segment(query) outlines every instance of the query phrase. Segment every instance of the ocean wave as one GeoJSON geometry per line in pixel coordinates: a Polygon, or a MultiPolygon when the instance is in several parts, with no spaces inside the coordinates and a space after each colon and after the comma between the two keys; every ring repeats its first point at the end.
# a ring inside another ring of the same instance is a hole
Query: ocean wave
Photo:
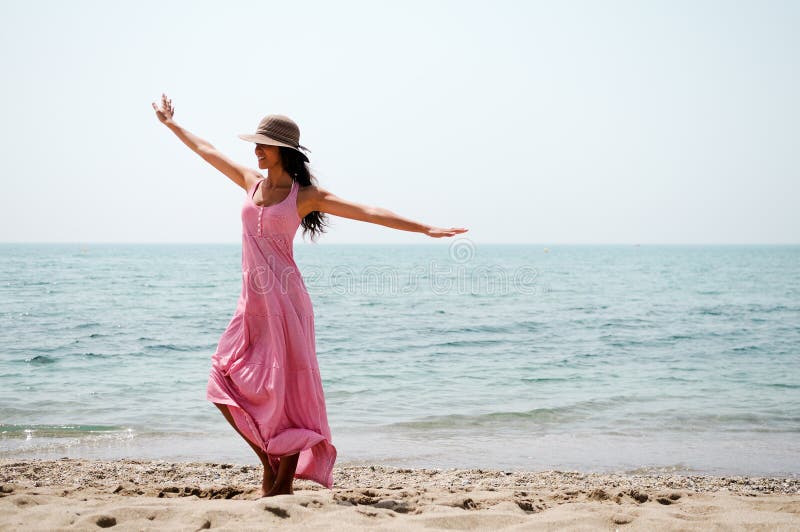
{"type": "Polygon", "coordinates": [[[37,365],[46,365],[53,364],[59,362],[55,358],[44,355],[37,355],[30,358],[25,359],[25,362],[30,364],[37,365]]]}
{"type": "Polygon", "coordinates": [[[108,425],[74,425],[70,424],[52,425],[30,425],[0,424],[0,438],[19,438],[30,439],[34,437],[40,437],[53,438],[74,436],[84,434],[108,433],[117,432],[128,432],[132,430],[127,427],[108,425]]]}
{"type": "Polygon", "coordinates": [[[453,333],[467,332],[484,333],[501,333],[514,332],[512,327],[508,325],[471,325],[469,326],[453,329],[453,333]]]}
{"type": "Polygon", "coordinates": [[[756,345],[752,345],[747,345],[734,347],[729,350],[736,353],[748,352],[761,351],[763,346],[756,345]]]}
{"type": "Polygon", "coordinates": [[[99,326],[102,325],[98,322],[84,322],[73,326],[73,329],[82,329],[99,326]]]}
{"type": "Polygon", "coordinates": [[[191,351],[204,348],[206,346],[202,346],[183,344],[176,344],[168,343],[166,344],[152,344],[143,346],[146,349],[160,351],[191,351]]]}
{"type": "Polygon", "coordinates": [[[788,414],[783,411],[767,411],[767,412],[710,413],[706,414],[702,413],[672,414],[666,412],[662,413],[653,413],[653,418],[663,425],[665,429],[681,432],[687,432],[707,430],[720,430],[728,432],[800,432],[800,415],[794,414],[788,414]]]}
{"type": "Polygon", "coordinates": [[[800,384],[792,383],[756,383],[760,386],[777,388],[792,389],[800,389],[800,384]]]}
{"type": "Polygon", "coordinates": [[[792,307],[781,304],[775,305],[768,305],[752,304],[747,306],[744,310],[751,312],[762,312],[764,313],[781,312],[787,311],[792,312],[796,312],[800,311],[800,307],[792,307]]]}
{"type": "Polygon", "coordinates": [[[630,400],[633,398],[620,396],[602,400],[593,400],[581,401],[568,405],[545,408],[537,408],[525,411],[500,411],[473,415],[457,414],[430,416],[410,421],[397,422],[386,425],[387,428],[406,429],[466,428],[496,426],[504,426],[509,423],[520,422],[526,423],[531,422],[557,424],[578,420],[597,415],[599,411],[617,406],[621,402],[630,400]]]}
{"type": "Polygon", "coordinates": [[[89,352],[85,352],[81,354],[81,356],[88,359],[105,358],[109,356],[109,355],[102,353],[89,352]]]}
{"type": "Polygon", "coordinates": [[[698,473],[703,471],[695,468],[681,462],[675,464],[660,466],[647,466],[624,470],[622,473],[628,475],[645,475],[664,474],[687,473],[698,473]]]}
{"type": "Polygon", "coordinates": [[[524,377],[520,379],[523,382],[558,382],[562,382],[574,380],[579,380],[579,377],[524,377]]]}
{"type": "Polygon", "coordinates": [[[461,347],[480,346],[499,345],[503,343],[500,339],[485,339],[483,340],[454,340],[436,343],[425,343],[426,347],[436,348],[437,347],[461,347]]]}
{"type": "MultiPolygon", "coordinates": [[[[655,377],[654,381],[663,382],[682,382],[689,383],[700,382],[704,379],[691,379],[683,377],[675,376],[658,376],[660,377],[655,377]]],[[[683,371],[697,371],[693,369],[689,368],[683,371]]],[[[671,368],[674,371],[680,368],[671,368]]]]}

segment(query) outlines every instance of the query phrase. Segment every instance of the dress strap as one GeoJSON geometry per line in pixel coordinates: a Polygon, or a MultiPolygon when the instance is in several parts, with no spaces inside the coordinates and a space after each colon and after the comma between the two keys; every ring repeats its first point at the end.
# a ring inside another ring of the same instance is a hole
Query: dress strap
{"type": "Polygon", "coordinates": [[[258,187],[266,178],[263,178],[259,180],[252,186],[252,191],[248,193],[250,197],[252,200],[258,187]]]}

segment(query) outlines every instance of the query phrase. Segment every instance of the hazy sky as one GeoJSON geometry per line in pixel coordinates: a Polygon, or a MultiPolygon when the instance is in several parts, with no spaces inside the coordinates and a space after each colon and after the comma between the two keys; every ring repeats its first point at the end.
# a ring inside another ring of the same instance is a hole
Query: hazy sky
{"type": "MultiPolygon", "coordinates": [[[[262,116],[285,113],[298,123],[320,185],[344,198],[438,226],[465,226],[472,241],[487,243],[800,243],[800,31],[800,1],[523,1],[271,2],[15,1],[0,1],[0,138],[3,148],[0,170],[0,242],[237,242],[241,240],[240,209],[246,193],[183,145],[155,116],[150,104],[165,91],[174,101],[177,121],[236,160],[257,167],[252,145],[237,138],[238,133],[253,132],[262,116]]],[[[435,243],[424,235],[335,217],[320,243],[435,243]]]]}

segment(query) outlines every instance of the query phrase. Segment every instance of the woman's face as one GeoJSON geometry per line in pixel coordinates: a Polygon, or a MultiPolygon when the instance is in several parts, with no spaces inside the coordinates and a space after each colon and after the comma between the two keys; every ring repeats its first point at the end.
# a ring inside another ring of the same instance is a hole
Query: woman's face
{"type": "Polygon", "coordinates": [[[258,165],[259,169],[265,169],[274,168],[281,164],[280,155],[278,146],[260,144],[256,144],[255,153],[258,159],[258,165]]]}

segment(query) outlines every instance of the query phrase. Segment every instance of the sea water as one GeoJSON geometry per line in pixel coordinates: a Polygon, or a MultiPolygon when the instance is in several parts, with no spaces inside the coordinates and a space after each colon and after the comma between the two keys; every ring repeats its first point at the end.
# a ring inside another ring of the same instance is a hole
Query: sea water
{"type": "MultiPolygon", "coordinates": [[[[314,304],[318,358],[338,464],[377,464],[417,467],[778,475],[800,474],[800,246],[491,245],[460,238],[425,245],[338,245],[295,243],[295,257],[314,304]]],[[[240,245],[1,244],[0,249],[0,458],[132,458],[256,462],[255,455],[204,397],[211,355],[234,310],[242,284],[240,245]]]]}

